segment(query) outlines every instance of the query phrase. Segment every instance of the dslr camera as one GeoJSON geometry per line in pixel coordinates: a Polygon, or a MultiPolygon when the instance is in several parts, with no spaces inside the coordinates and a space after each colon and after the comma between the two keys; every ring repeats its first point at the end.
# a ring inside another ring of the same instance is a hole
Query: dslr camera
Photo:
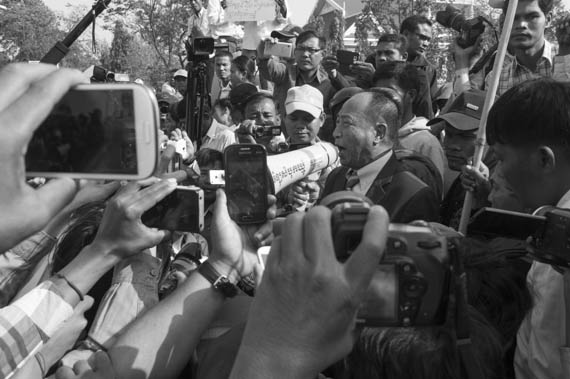
{"type": "Polygon", "coordinates": [[[445,27],[453,29],[459,33],[458,45],[463,48],[466,48],[474,45],[477,39],[485,30],[484,20],[481,16],[467,20],[460,10],[448,4],[444,11],[440,11],[436,13],[436,21],[445,27]]]}
{"type": "MultiPolygon", "coordinates": [[[[451,276],[451,263],[447,238],[435,234],[429,227],[400,224],[390,224],[385,254],[376,271],[357,315],[357,322],[370,327],[439,325],[445,323],[451,276]]],[[[356,199],[353,193],[339,192],[324,198],[321,203],[332,209],[332,231],[335,253],[339,261],[346,261],[361,241],[363,228],[366,222],[370,205],[364,201],[356,199]]]]}

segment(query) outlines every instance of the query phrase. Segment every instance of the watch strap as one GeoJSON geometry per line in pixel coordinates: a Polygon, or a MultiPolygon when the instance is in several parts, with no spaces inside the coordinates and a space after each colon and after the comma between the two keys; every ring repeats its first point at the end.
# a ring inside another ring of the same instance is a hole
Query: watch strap
{"type": "Polygon", "coordinates": [[[230,281],[226,275],[223,275],[218,272],[209,261],[205,261],[199,266],[198,271],[201,275],[211,283],[214,288],[220,292],[226,297],[230,298],[236,296],[238,292],[237,286],[230,282],[230,281]]]}

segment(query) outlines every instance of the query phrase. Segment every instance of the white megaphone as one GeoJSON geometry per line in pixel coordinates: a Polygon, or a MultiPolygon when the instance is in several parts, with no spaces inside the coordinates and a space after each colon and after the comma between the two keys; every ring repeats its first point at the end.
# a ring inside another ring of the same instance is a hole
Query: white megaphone
{"type": "Polygon", "coordinates": [[[267,165],[273,180],[274,193],[277,193],[286,187],[310,175],[318,172],[335,163],[338,159],[338,150],[333,144],[326,142],[319,142],[311,146],[281,154],[269,156],[267,159],[267,165]]]}

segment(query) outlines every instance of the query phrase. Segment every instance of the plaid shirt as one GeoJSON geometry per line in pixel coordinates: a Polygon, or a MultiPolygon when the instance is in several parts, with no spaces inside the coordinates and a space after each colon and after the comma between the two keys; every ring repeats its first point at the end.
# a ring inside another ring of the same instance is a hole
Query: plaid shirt
{"type": "MultiPolygon", "coordinates": [[[[554,46],[545,39],[545,43],[542,54],[538,61],[536,69],[533,71],[519,63],[516,57],[507,53],[505,57],[497,91],[497,96],[500,96],[513,87],[523,82],[533,79],[543,77],[552,77],[553,69],[554,46]]],[[[486,78],[486,88],[489,88],[491,77],[491,73],[489,73],[486,78]]]]}
{"type": "Polygon", "coordinates": [[[0,255],[0,308],[8,304],[18,292],[22,286],[24,286],[40,260],[45,256],[50,253],[58,240],[42,231],[30,237],[22,242],[18,245],[0,255]]]}
{"type": "Polygon", "coordinates": [[[0,309],[0,356],[0,378],[8,379],[32,357],[54,333],[60,326],[62,322],[71,316],[73,312],[73,307],[65,301],[56,285],[50,281],[46,281],[10,305],[0,309]]]}

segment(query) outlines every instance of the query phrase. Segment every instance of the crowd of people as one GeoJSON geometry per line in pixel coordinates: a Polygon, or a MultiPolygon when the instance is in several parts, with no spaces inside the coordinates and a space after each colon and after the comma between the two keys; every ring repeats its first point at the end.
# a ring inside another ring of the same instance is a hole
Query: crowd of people
{"type": "MultiPolygon", "coordinates": [[[[246,24],[242,50],[220,49],[208,60],[211,71],[201,136],[194,142],[188,136],[185,106],[190,73],[180,68],[158,96],[161,119],[156,173],[143,181],[77,181],[64,177],[42,181],[26,177],[26,151],[33,134],[69,89],[86,81],[80,71],[42,64],[9,64],[0,71],[0,151],[0,251],[0,378],[41,379],[215,378],[550,379],[570,378],[570,279],[567,220],[558,215],[558,229],[539,242],[505,233],[501,224],[492,221],[483,232],[458,233],[466,193],[473,193],[473,216],[491,207],[526,221],[537,208],[570,208],[570,88],[564,68],[567,38],[559,38],[559,56],[544,35],[553,8],[553,0],[519,0],[506,56],[499,73],[477,64],[478,48],[454,46],[455,74],[453,83],[438,86],[436,70],[424,55],[432,39],[432,22],[418,14],[403,20],[399,34],[384,34],[377,40],[376,53],[342,71],[337,57],[325,55],[327,41],[316,32],[288,24],[286,2],[276,0],[276,20],[246,24]],[[229,215],[226,193],[209,173],[224,169],[224,149],[237,143],[261,144],[272,157],[322,143],[335,144],[339,160],[268,196],[265,223],[239,226],[229,215]],[[204,191],[204,229],[195,233],[149,228],[140,217],[181,185],[196,185],[204,191]],[[473,164],[488,86],[495,74],[500,76],[497,98],[488,115],[482,164],[473,164]],[[265,54],[265,49],[279,40],[293,45],[290,57],[265,54]],[[184,141],[184,155],[177,150],[177,141],[184,141]]],[[[194,0],[190,32],[217,37],[237,26],[224,19],[225,2],[194,0]]]]}

